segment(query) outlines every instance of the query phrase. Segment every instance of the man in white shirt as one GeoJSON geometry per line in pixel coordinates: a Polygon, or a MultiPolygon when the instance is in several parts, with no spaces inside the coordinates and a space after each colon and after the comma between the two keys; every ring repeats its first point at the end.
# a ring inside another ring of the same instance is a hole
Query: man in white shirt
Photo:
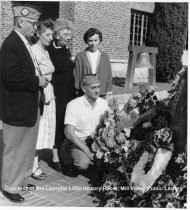
{"type": "Polygon", "coordinates": [[[83,81],[83,87],[84,95],[69,102],[66,109],[65,120],[64,125],[65,123],[65,133],[70,143],[69,149],[71,153],[71,157],[73,161],[74,166],[80,171],[82,170],[86,170],[91,163],[93,165],[94,154],[91,151],[88,145],[90,138],[92,142],[93,135],[95,132],[96,128],[100,121],[101,117],[108,108],[108,104],[106,100],[99,97],[100,87],[100,83],[96,75],[84,75],[82,79],[83,81]]]}

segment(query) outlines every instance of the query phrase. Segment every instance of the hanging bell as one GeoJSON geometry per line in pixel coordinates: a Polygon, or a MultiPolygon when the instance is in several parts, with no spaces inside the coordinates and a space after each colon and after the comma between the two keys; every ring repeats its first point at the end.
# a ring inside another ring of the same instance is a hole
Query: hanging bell
{"type": "Polygon", "coordinates": [[[149,53],[143,52],[144,53],[139,53],[137,60],[137,62],[135,68],[149,68],[147,69],[152,68],[153,68],[153,67],[150,62],[150,60],[149,53]]]}

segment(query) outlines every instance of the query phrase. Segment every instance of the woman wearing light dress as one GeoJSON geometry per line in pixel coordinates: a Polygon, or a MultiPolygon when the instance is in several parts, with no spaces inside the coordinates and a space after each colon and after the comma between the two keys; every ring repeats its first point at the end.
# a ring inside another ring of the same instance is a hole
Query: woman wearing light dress
{"type": "MultiPolygon", "coordinates": [[[[55,138],[55,128],[56,124],[55,107],[55,99],[53,87],[51,83],[51,81],[46,88],[44,88],[45,101],[43,115],[41,116],[39,130],[38,138],[36,148],[36,155],[34,160],[32,177],[36,179],[41,180],[45,179],[46,175],[47,174],[43,173],[41,169],[38,164],[39,160],[38,159],[39,154],[39,150],[44,149],[52,149],[54,144],[55,138]]],[[[47,50],[46,49],[47,46],[49,46],[53,39],[53,27],[54,25],[52,19],[48,19],[41,22],[39,22],[37,29],[36,35],[38,40],[36,44],[32,45],[32,51],[37,61],[38,65],[36,69],[36,74],[40,74],[48,78],[50,82],[52,78],[52,74],[54,71],[54,67],[51,61],[47,50]]]]}

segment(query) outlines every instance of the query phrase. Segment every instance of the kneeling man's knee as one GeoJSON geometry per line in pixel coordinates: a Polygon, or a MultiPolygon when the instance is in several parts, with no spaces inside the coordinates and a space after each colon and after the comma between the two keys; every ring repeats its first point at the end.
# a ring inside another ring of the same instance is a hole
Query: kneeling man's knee
{"type": "Polygon", "coordinates": [[[74,165],[79,169],[77,170],[80,170],[82,171],[88,169],[90,163],[90,159],[88,158],[84,158],[86,159],[80,159],[82,160],[78,161],[79,162],[74,165]]]}

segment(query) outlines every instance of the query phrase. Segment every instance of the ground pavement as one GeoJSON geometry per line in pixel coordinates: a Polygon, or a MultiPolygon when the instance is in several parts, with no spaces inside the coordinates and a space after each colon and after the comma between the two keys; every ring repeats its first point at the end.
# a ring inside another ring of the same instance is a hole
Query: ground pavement
{"type": "MultiPolygon", "coordinates": [[[[93,203],[93,199],[90,195],[92,187],[89,183],[89,178],[82,175],[78,175],[78,177],[72,177],[66,176],[59,172],[57,172],[48,166],[48,161],[51,157],[51,150],[44,150],[42,155],[43,160],[40,161],[40,167],[42,168],[43,172],[47,173],[47,177],[45,181],[40,181],[30,178],[30,183],[35,184],[37,187],[35,191],[31,192],[22,192],[21,195],[25,198],[25,202],[21,204],[13,203],[3,196],[0,191],[0,206],[35,206],[42,207],[46,206],[51,207],[51,206],[66,207],[76,207],[74,206],[83,207],[94,207],[98,204],[93,203]]],[[[2,140],[2,129],[0,133],[0,137],[2,140]]],[[[2,141],[0,140],[1,147],[2,149],[2,141]]]]}

